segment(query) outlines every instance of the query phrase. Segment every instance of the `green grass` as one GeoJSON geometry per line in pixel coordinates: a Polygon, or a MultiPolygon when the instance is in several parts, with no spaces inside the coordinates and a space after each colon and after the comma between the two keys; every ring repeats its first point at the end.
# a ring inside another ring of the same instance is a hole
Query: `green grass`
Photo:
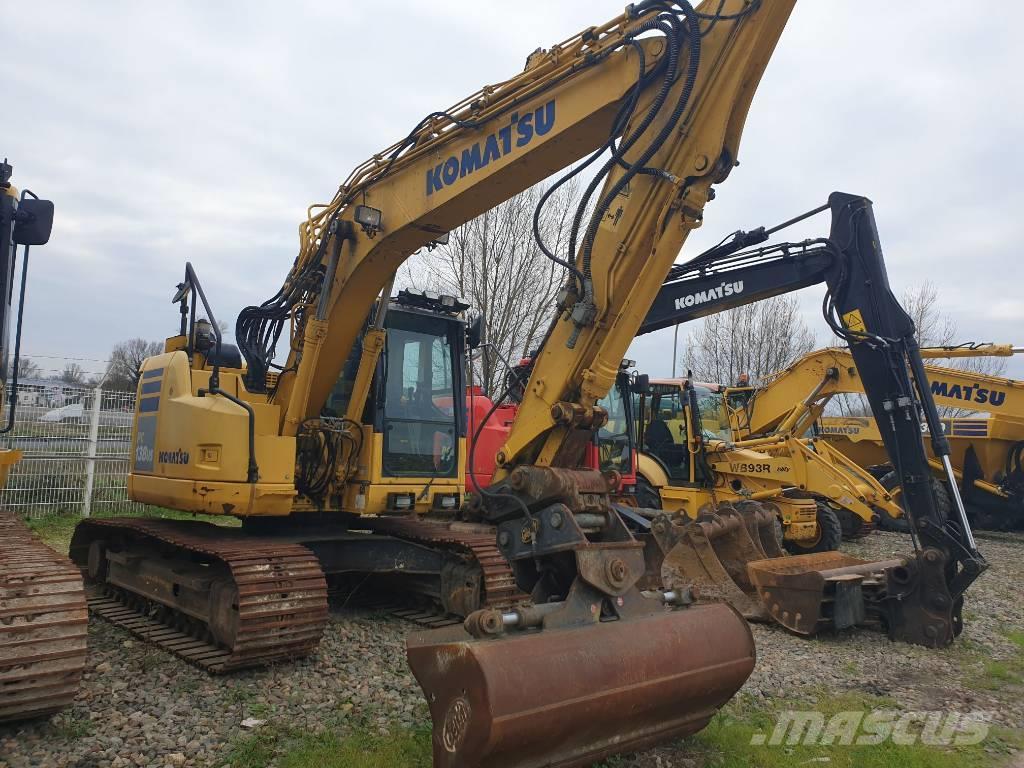
{"type": "MultiPolygon", "coordinates": [[[[44,517],[26,519],[27,525],[49,546],[59,552],[66,553],[68,549],[75,526],[83,519],[78,513],[51,514],[44,517]]],[[[168,519],[201,520],[220,525],[238,526],[242,523],[236,518],[225,516],[212,516],[182,512],[154,507],[148,507],[141,510],[116,508],[102,511],[95,517],[159,517],[168,519]]]]}
{"type": "Polygon", "coordinates": [[[303,738],[300,743],[289,749],[279,763],[280,768],[307,768],[314,765],[320,768],[411,768],[418,765],[427,768],[431,765],[431,743],[429,731],[403,731],[384,737],[361,732],[342,736],[332,733],[303,738]]]}
{"type": "MultiPolygon", "coordinates": [[[[831,716],[841,712],[858,712],[870,710],[897,710],[895,702],[889,699],[848,694],[836,695],[823,692],[817,701],[775,701],[769,706],[742,696],[735,698],[713,719],[707,728],[690,739],[674,744],[680,756],[707,768],[787,768],[800,765],[823,765],[829,768],[958,768],[969,766],[981,768],[1003,766],[1014,751],[1024,747],[1024,737],[1019,733],[997,728],[991,729],[985,741],[978,745],[941,747],[924,744],[901,745],[888,740],[876,745],[791,745],[785,743],[778,745],[752,743],[758,736],[762,741],[771,736],[780,712],[788,709],[820,712],[827,723],[831,716]]],[[[629,757],[615,757],[600,763],[597,768],[630,768],[636,763],[629,757]]],[[[672,756],[668,756],[666,764],[676,764],[672,756]]],[[[912,731],[921,732],[918,724],[912,731]]]]}
{"type": "Polygon", "coordinates": [[[1008,659],[989,659],[986,654],[971,654],[971,659],[980,665],[981,670],[972,683],[977,687],[988,691],[1003,692],[1016,696],[1024,694],[1024,631],[1012,630],[1003,634],[1014,646],[1013,652],[1008,659]]]}
{"type": "Polygon", "coordinates": [[[429,729],[401,730],[386,736],[377,735],[365,730],[348,731],[330,730],[321,734],[305,734],[293,729],[267,725],[236,741],[228,752],[227,763],[232,768],[265,768],[272,760],[280,768],[422,768],[431,768],[431,744],[429,729]]]}
{"type": "Polygon", "coordinates": [[[67,741],[76,741],[92,734],[94,730],[94,723],[89,719],[72,711],[67,711],[52,720],[55,738],[67,741]]]}
{"type": "Polygon", "coordinates": [[[728,706],[693,741],[704,755],[707,768],[782,768],[795,765],[819,763],[834,768],[957,768],[964,765],[979,766],[1002,766],[1011,750],[1022,746],[1020,734],[994,728],[982,744],[944,747],[924,744],[896,744],[890,738],[877,745],[789,745],[751,744],[755,736],[770,737],[777,721],[777,714],[787,708],[819,711],[827,720],[836,713],[896,709],[893,701],[881,698],[850,695],[827,695],[823,694],[816,703],[798,702],[776,702],[771,708],[755,707],[739,699],[728,706]]]}

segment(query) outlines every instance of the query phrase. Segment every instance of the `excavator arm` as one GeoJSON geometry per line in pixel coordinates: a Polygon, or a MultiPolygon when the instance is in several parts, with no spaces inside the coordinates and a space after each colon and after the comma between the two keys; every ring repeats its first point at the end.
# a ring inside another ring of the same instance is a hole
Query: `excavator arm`
{"type": "MultiPolygon", "coordinates": [[[[823,309],[827,324],[849,347],[849,353],[903,488],[902,501],[914,538],[916,557],[887,568],[868,590],[845,596],[837,582],[844,576],[864,575],[866,565],[852,561],[831,569],[836,604],[844,604],[844,620],[858,624],[869,611],[888,629],[890,636],[929,646],[949,644],[962,628],[960,613],[964,591],[988,566],[977,549],[949,461],[949,445],[944,437],[912,321],[890,290],[870,201],[862,197],[834,192],[827,204],[770,230],[735,233],[732,239],[691,261],[673,268],[640,330],[640,334],[822,282],[828,287],[823,309]],[[829,237],[757,248],[775,231],[827,209],[833,214],[829,237]],[[938,505],[922,436],[922,424],[927,424],[934,455],[942,461],[954,492],[953,517],[938,505]]],[[[821,577],[811,554],[750,567],[751,576],[768,605],[788,590],[808,587],[795,578],[802,566],[821,577]]],[[[799,632],[807,628],[798,617],[819,616],[816,608],[776,617],[799,632]]]]}

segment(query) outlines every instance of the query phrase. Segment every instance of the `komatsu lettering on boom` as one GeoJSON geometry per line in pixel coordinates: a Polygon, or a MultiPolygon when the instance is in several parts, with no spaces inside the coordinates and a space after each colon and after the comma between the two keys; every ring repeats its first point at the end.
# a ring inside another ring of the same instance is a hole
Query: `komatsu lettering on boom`
{"type": "Polygon", "coordinates": [[[487,166],[492,162],[530,144],[536,136],[545,136],[554,125],[556,114],[555,100],[551,100],[533,112],[522,114],[512,113],[510,123],[464,150],[458,155],[454,154],[426,172],[426,192],[428,196],[487,166]]]}

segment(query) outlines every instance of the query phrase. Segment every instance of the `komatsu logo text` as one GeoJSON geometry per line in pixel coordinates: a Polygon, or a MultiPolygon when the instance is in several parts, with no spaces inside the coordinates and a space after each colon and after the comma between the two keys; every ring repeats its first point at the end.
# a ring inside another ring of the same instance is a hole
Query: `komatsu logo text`
{"type": "Polygon", "coordinates": [[[492,162],[512,153],[515,149],[527,146],[535,137],[547,134],[554,125],[556,114],[555,100],[551,100],[534,111],[521,115],[517,112],[512,113],[510,123],[468,148],[463,150],[460,155],[453,155],[426,172],[426,192],[428,196],[487,166],[492,162]]]}
{"type": "Polygon", "coordinates": [[[987,404],[997,407],[1002,406],[1005,401],[1006,393],[993,390],[976,385],[951,385],[947,382],[932,380],[931,385],[932,394],[937,397],[944,397],[979,404],[987,404]]]}
{"type": "Polygon", "coordinates": [[[727,297],[740,294],[744,289],[744,284],[742,280],[730,283],[723,282],[718,287],[679,297],[675,299],[675,309],[680,310],[727,297]]]}
{"type": "Polygon", "coordinates": [[[189,453],[179,449],[175,451],[159,451],[158,458],[159,463],[185,465],[189,464],[189,453]]]}

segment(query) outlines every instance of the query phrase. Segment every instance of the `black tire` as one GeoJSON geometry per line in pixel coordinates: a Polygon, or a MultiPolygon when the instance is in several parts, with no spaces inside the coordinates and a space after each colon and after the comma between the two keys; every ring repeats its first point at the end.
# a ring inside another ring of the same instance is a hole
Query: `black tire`
{"type": "Polygon", "coordinates": [[[832,509],[819,501],[817,505],[817,522],[819,535],[814,542],[802,542],[789,540],[785,541],[786,550],[792,554],[803,554],[818,553],[838,550],[842,540],[842,527],[838,517],[832,509]]]}
{"type": "MultiPolygon", "coordinates": [[[[937,502],[937,510],[942,522],[945,523],[950,517],[953,507],[952,500],[946,486],[939,479],[932,477],[932,483],[937,502]]],[[[908,520],[904,518],[893,518],[880,509],[880,522],[879,527],[884,530],[908,533],[910,529],[908,520]]],[[[896,500],[901,492],[898,475],[894,470],[885,475],[879,482],[896,500]]]]}
{"type": "Polygon", "coordinates": [[[854,540],[859,539],[866,535],[871,529],[858,515],[845,508],[833,509],[839,520],[841,525],[844,540],[854,540]]]}
{"type": "Polygon", "coordinates": [[[637,505],[642,508],[655,509],[662,509],[662,502],[659,491],[645,478],[638,474],[636,484],[636,495],[637,505]]]}

